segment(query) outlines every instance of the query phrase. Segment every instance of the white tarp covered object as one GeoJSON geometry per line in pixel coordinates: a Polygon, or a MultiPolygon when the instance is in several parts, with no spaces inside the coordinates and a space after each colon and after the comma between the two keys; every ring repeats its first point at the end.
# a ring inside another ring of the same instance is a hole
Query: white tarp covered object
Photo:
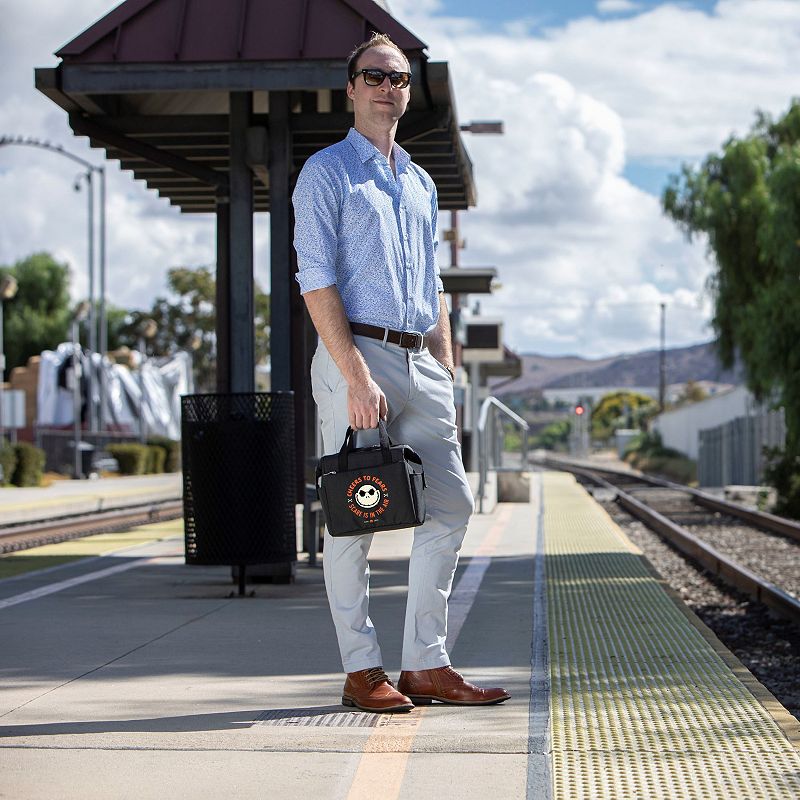
{"type": "MultiPolygon", "coordinates": [[[[100,373],[104,375],[107,395],[102,416],[106,428],[138,433],[140,412],[144,417],[147,434],[165,436],[175,440],[180,439],[180,399],[182,394],[190,394],[194,391],[190,355],[182,351],[168,357],[147,359],[137,373],[132,373],[127,367],[113,363],[106,357],[79,350],[82,420],[88,421],[87,382],[86,376],[91,369],[92,381],[92,397],[98,419],[100,403],[100,373]]],[[[44,351],[41,355],[39,374],[37,405],[37,426],[42,427],[58,427],[73,424],[73,376],[72,359],[74,348],[73,343],[61,343],[55,351],[44,351]]]]}

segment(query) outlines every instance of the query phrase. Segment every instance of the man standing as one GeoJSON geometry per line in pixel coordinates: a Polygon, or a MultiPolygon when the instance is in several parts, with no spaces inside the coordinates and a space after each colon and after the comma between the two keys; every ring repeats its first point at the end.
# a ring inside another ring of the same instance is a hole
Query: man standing
{"type": "Polygon", "coordinates": [[[448,316],[435,256],[437,244],[437,197],[433,180],[394,142],[397,125],[409,102],[410,65],[405,55],[387,36],[376,34],[353,51],[348,63],[347,95],[353,102],[355,122],[346,139],[311,156],[300,174],[293,197],[296,218],[295,237],[301,291],[320,340],[311,368],[312,390],[319,411],[325,453],[340,449],[348,424],[355,430],[376,429],[379,417],[385,418],[392,438],[410,444],[422,457],[427,479],[425,523],[415,530],[409,565],[409,582],[400,680],[396,689],[385,673],[376,634],[368,613],[369,550],[373,534],[333,538],[326,532],[323,557],[326,588],[346,676],[342,703],[369,711],[404,711],[433,701],[469,705],[500,703],[510,696],[502,689],[482,689],[469,684],[451,668],[445,645],[447,630],[447,601],[473,502],[460,457],[452,389],[453,370],[448,316]]]}

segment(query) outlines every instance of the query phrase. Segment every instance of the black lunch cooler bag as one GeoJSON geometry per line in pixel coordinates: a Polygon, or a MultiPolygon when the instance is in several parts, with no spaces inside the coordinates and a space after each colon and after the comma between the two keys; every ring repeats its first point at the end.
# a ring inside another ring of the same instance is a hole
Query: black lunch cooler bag
{"type": "Polygon", "coordinates": [[[333,536],[359,535],[364,533],[412,527],[422,524],[425,518],[424,471],[420,456],[408,445],[391,443],[384,420],[379,420],[379,444],[360,448],[354,448],[354,431],[349,426],[340,452],[321,457],[316,470],[316,484],[328,531],[333,536]]]}

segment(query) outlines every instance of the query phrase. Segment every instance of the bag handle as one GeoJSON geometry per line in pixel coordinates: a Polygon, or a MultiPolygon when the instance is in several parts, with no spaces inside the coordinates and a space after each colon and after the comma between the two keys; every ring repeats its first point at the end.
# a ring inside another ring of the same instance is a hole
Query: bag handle
{"type": "MultiPolygon", "coordinates": [[[[338,456],[338,468],[341,473],[348,469],[348,456],[349,452],[355,449],[354,444],[354,436],[355,432],[353,428],[348,426],[344,441],[338,456]]],[[[391,464],[391,458],[390,447],[392,443],[389,437],[385,421],[379,417],[378,426],[378,434],[384,465],[391,464]]]]}

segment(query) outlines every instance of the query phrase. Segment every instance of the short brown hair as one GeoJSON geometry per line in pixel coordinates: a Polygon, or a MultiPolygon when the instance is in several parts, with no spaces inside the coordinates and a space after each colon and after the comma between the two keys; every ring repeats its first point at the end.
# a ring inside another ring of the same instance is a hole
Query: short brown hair
{"type": "Polygon", "coordinates": [[[348,58],[347,71],[348,82],[353,83],[352,75],[362,54],[368,49],[379,46],[384,46],[392,48],[396,50],[402,55],[410,69],[410,63],[404,51],[398,45],[393,42],[387,34],[373,32],[371,38],[363,42],[355,48],[348,58]]]}

